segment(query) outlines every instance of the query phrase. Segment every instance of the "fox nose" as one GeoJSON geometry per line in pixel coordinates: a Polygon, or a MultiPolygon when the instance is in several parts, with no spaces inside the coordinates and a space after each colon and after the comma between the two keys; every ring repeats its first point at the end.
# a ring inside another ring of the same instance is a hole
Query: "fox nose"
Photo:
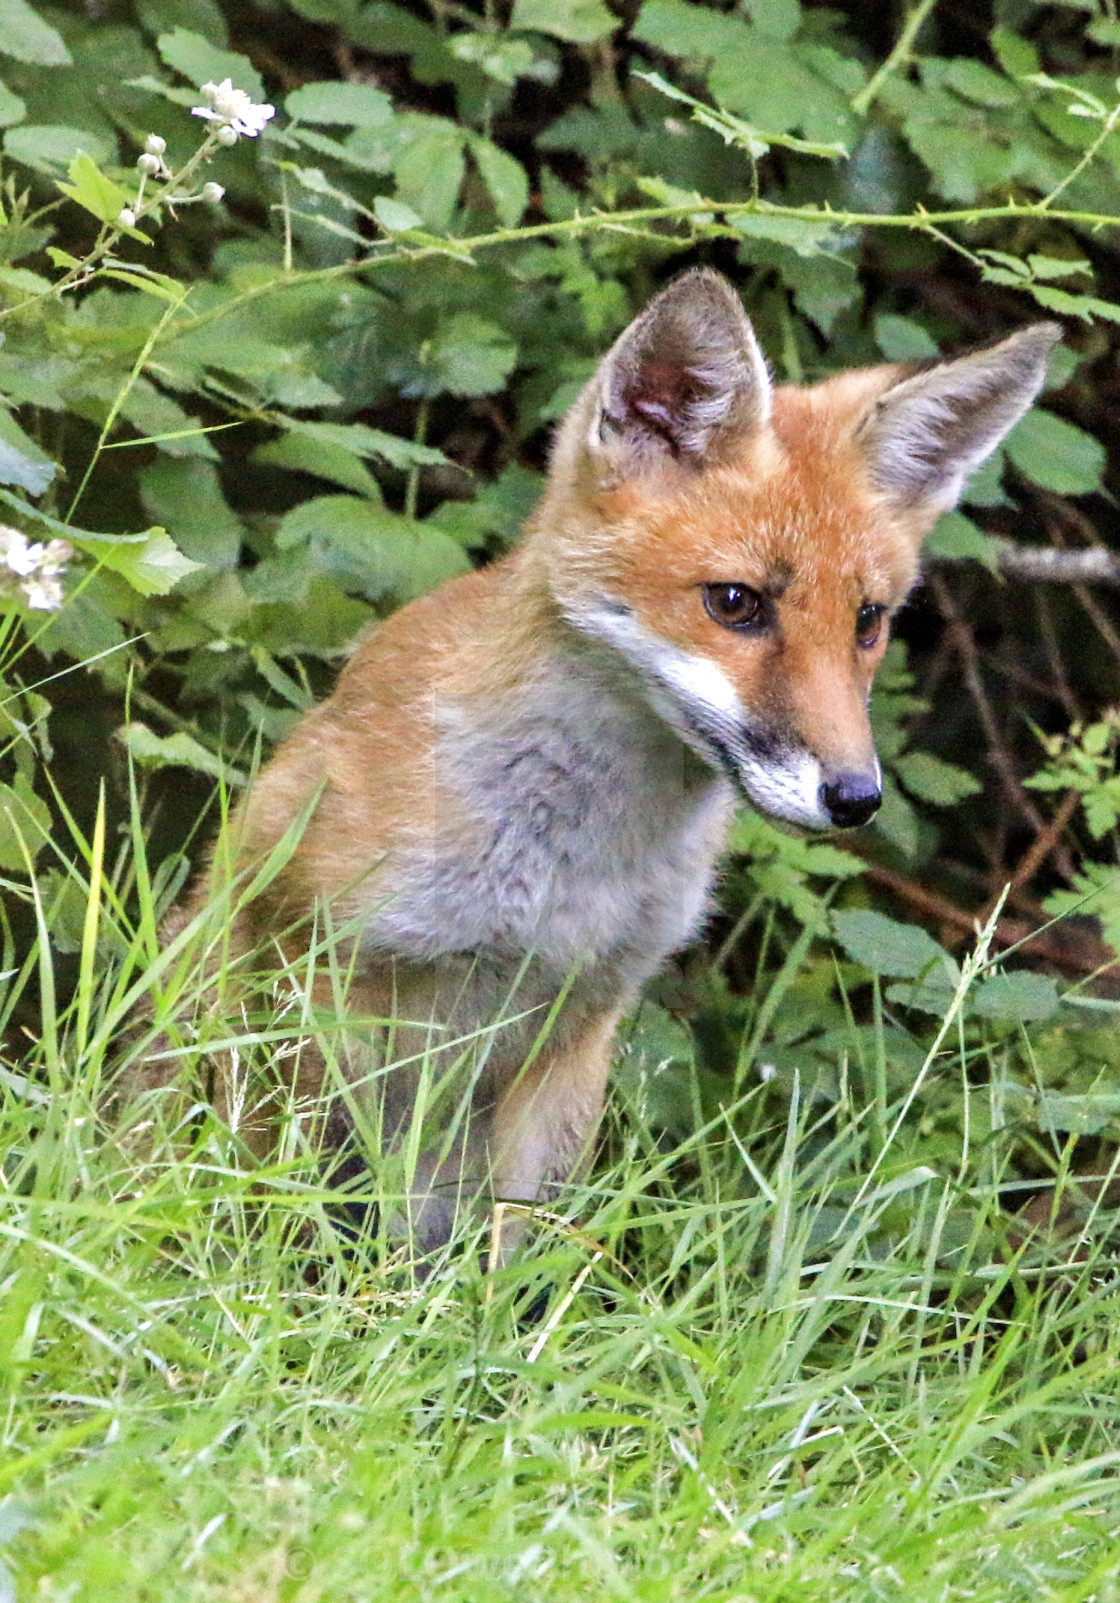
{"type": "Polygon", "coordinates": [[[878,776],[858,773],[842,773],[833,780],[821,784],[819,793],[821,802],[832,823],[839,828],[850,828],[862,825],[869,821],[880,807],[882,794],[878,776]]]}

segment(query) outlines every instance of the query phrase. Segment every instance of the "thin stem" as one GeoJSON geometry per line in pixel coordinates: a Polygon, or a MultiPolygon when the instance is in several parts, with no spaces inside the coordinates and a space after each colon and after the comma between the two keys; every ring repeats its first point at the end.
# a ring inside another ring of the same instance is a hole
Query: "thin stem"
{"type": "Polygon", "coordinates": [[[1049,208],[1054,199],[1073,183],[1076,179],[1091,163],[1109,136],[1114,132],[1120,119],[1120,102],[1113,109],[1104,123],[1099,134],[1085,151],[1082,157],[1054,188],[1037,205],[1037,209],[1041,211],[1049,208]]]}
{"type": "Polygon", "coordinates": [[[886,79],[900,66],[908,62],[916,36],[938,0],[920,0],[918,4],[908,17],[892,50],[863,89],[854,96],[851,102],[852,110],[859,115],[864,115],[873,103],[886,79]]]}

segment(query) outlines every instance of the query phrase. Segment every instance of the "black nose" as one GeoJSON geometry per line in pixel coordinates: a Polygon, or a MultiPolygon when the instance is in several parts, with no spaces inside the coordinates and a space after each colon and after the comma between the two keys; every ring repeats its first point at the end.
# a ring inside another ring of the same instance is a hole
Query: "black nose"
{"type": "Polygon", "coordinates": [[[822,804],[832,823],[839,828],[850,828],[866,824],[881,806],[882,794],[878,776],[844,772],[831,782],[822,783],[819,793],[822,804]]]}

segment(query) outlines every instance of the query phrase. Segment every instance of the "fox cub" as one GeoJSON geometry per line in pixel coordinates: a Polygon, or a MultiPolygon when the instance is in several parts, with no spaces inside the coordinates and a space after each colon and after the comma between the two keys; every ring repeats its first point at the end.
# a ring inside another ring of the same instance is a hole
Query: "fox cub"
{"type": "MultiPolygon", "coordinates": [[[[320,1054],[305,1048],[289,1076],[303,1105],[327,1108],[328,1139],[411,1154],[407,1226],[425,1248],[447,1239],[458,1204],[481,1195],[533,1203],[569,1177],[596,1135],[616,1024],[649,976],[702,926],[727,825],[738,801],[803,830],[845,829],[868,822],[882,798],[866,703],[894,614],[915,581],[922,538],[1037,395],[1058,327],[1037,323],[984,350],[924,367],[885,365],[841,374],[811,387],[775,387],[737,294],[719,274],[700,269],[672,281],[617,340],[557,434],[545,496],[517,551],[407,606],[362,639],[329,699],[307,716],[261,774],[235,822],[237,860],[247,879],[263,861],[281,864],[232,919],[233,952],[302,975],[301,959],[329,926],[336,955],[313,982],[313,1000],[329,1011],[345,971],[347,1023],[320,1054]]],[[[257,1141],[266,1140],[267,1098],[257,1107],[257,1141]]]]}

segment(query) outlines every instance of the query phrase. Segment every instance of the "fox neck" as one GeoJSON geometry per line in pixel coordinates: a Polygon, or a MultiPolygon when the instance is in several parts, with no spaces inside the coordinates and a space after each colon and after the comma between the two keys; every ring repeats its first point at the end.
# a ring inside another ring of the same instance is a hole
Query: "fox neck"
{"type": "Polygon", "coordinates": [[[706,912],[714,865],[724,842],[735,795],[729,782],[701,759],[651,707],[624,662],[610,648],[586,637],[554,613],[537,635],[535,651],[498,693],[444,698],[437,709],[436,762],[450,830],[409,869],[409,892],[384,913],[385,935],[399,951],[412,945],[400,923],[420,912],[423,927],[432,928],[435,907],[418,907],[417,899],[437,898],[441,940],[449,949],[532,951],[564,973],[571,964],[607,961],[625,990],[639,983],[695,934],[706,912]]]}

